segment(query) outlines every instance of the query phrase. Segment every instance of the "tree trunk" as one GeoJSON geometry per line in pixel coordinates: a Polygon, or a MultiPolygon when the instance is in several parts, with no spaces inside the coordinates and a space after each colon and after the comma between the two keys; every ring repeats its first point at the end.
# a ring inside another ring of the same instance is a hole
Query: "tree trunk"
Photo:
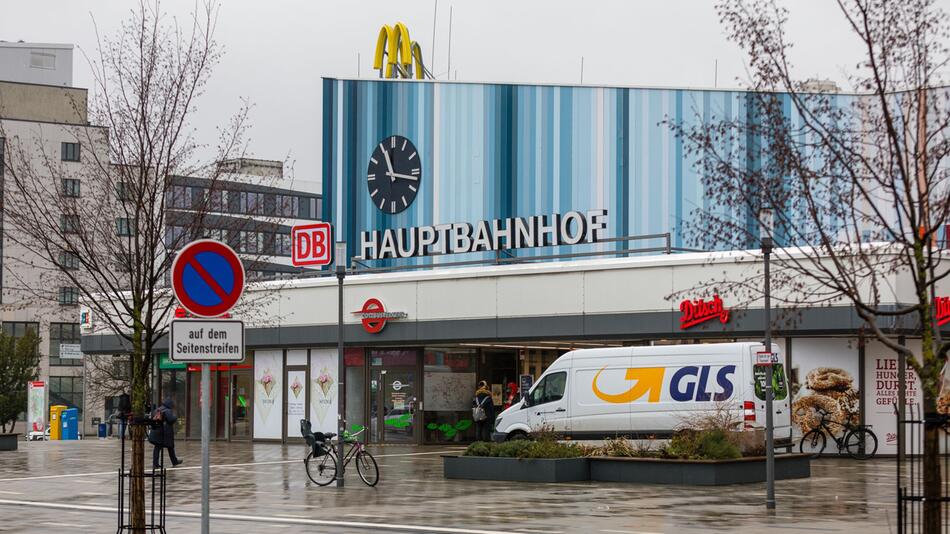
{"type": "Polygon", "coordinates": [[[144,533],[146,520],[145,515],[144,448],[146,429],[143,418],[147,399],[147,379],[148,375],[147,362],[143,350],[141,322],[135,321],[133,329],[133,351],[130,358],[132,367],[131,379],[131,394],[133,417],[133,426],[132,467],[130,487],[130,507],[132,531],[136,533],[144,533]]]}
{"type": "Polygon", "coordinates": [[[944,432],[940,423],[941,416],[936,412],[936,396],[924,391],[925,423],[923,437],[923,473],[924,477],[923,484],[924,495],[925,499],[923,503],[923,518],[924,522],[922,530],[924,534],[940,534],[942,525],[942,504],[940,500],[942,496],[942,486],[940,446],[940,439],[944,432]]]}
{"type": "Polygon", "coordinates": [[[144,461],[144,444],[145,426],[141,424],[134,424],[131,426],[132,432],[132,476],[130,482],[130,501],[132,533],[145,533],[145,506],[144,461]]]}

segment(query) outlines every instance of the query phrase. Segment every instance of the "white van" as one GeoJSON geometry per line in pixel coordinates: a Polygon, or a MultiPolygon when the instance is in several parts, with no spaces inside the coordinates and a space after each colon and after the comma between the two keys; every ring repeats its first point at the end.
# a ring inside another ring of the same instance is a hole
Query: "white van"
{"type": "MultiPolygon", "coordinates": [[[[619,436],[633,438],[666,438],[683,425],[684,418],[719,408],[728,407],[741,417],[746,429],[765,426],[765,385],[766,367],[756,365],[756,354],[765,350],[762,343],[721,343],[575,350],[562,355],[543,374],[524,399],[501,413],[496,419],[493,440],[498,441],[521,438],[544,427],[569,439],[600,439],[619,436]]],[[[785,359],[774,343],[771,351],[778,356],[778,363],[773,365],[773,418],[775,442],[780,445],[791,443],[790,408],[785,373],[785,359]]]]}

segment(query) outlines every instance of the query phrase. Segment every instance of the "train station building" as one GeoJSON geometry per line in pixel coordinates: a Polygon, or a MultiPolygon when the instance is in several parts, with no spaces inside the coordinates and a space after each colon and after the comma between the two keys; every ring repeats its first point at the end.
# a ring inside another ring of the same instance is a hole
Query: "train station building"
{"type": "MultiPolygon", "coordinates": [[[[473,440],[470,405],[477,381],[487,380],[499,409],[565,351],[582,348],[763,339],[762,302],[702,284],[714,275],[735,280],[754,278],[762,267],[756,242],[746,250],[726,251],[689,239],[682,228],[701,209],[714,210],[699,172],[686,157],[683,143],[663,121],[700,121],[713,114],[722,119],[753,120],[742,91],[327,79],[323,80],[322,215],[333,224],[336,240],[347,242],[348,271],[344,283],[345,370],[337,369],[337,280],[330,269],[290,280],[259,281],[248,287],[244,299],[255,304],[244,315],[248,356],[242,364],[217,366],[213,373],[212,435],[219,439],[281,441],[299,438],[299,419],[309,417],[315,429],[335,431],[338,383],[344,382],[347,423],[368,428],[368,442],[427,444],[473,440]]],[[[862,321],[849,304],[817,302],[794,310],[778,310],[776,341],[788,356],[786,394],[792,398],[793,411],[828,402],[879,431],[882,453],[895,448],[893,405],[898,392],[897,354],[862,335],[862,321]]],[[[187,437],[199,438],[198,369],[161,359],[161,395],[178,398],[187,437]]],[[[83,335],[83,352],[105,354],[120,350],[113,335],[83,335]]],[[[882,303],[896,305],[913,300],[910,286],[896,276],[882,303]]],[[[882,324],[909,345],[916,343],[914,325],[882,324]]],[[[908,403],[920,402],[916,378],[908,371],[908,403]]],[[[858,96],[836,93],[842,104],[858,96]]]]}

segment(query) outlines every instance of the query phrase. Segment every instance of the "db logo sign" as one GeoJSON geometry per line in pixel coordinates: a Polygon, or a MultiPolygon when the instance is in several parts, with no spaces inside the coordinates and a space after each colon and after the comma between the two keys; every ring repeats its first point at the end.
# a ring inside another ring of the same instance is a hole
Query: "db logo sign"
{"type": "Polygon", "coordinates": [[[294,226],[291,233],[292,241],[292,265],[297,266],[329,265],[332,261],[331,248],[332,240],[332,228],[330,223],[321,222],[312,224],[294,226]]]}

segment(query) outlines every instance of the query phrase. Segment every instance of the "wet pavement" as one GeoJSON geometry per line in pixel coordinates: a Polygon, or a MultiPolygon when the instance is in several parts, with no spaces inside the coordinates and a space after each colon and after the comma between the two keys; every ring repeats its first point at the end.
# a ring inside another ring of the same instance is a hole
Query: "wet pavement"
{"type": "MultiPolygon", "coordinates": [[[[894,460],[882,458],[864,462],[833,458],[812,462],[812,478],[777,482],[777,510],[770,515],[764,508],[765,484],[701,487],[590,483],[540,484],[444,480],[440,455],[458,453],[459,447],[370,446],[379,464],[382,479],[376,488],[367,488],[351,470],[345,488],[319,487],[308,481],[302,461],[306,446],[259,443],[212,443],[211,529],[212,533],[303,532],[367,532],[538,533],[633,534],[711,532],[859,532],[869,534],[893,532],[895,520],[894,460]]],[[[19,452],[0,452],[0,532],[115,532],[118,441],[90,441],[21,443],[19,452]]],[[[187,462],[169,473],[167,533],[199,532],[200,496],[200,443],[179,441],[178,452],[187,462]]],[[[146,450],[150,462],[151,445],[146,450]]]]}

